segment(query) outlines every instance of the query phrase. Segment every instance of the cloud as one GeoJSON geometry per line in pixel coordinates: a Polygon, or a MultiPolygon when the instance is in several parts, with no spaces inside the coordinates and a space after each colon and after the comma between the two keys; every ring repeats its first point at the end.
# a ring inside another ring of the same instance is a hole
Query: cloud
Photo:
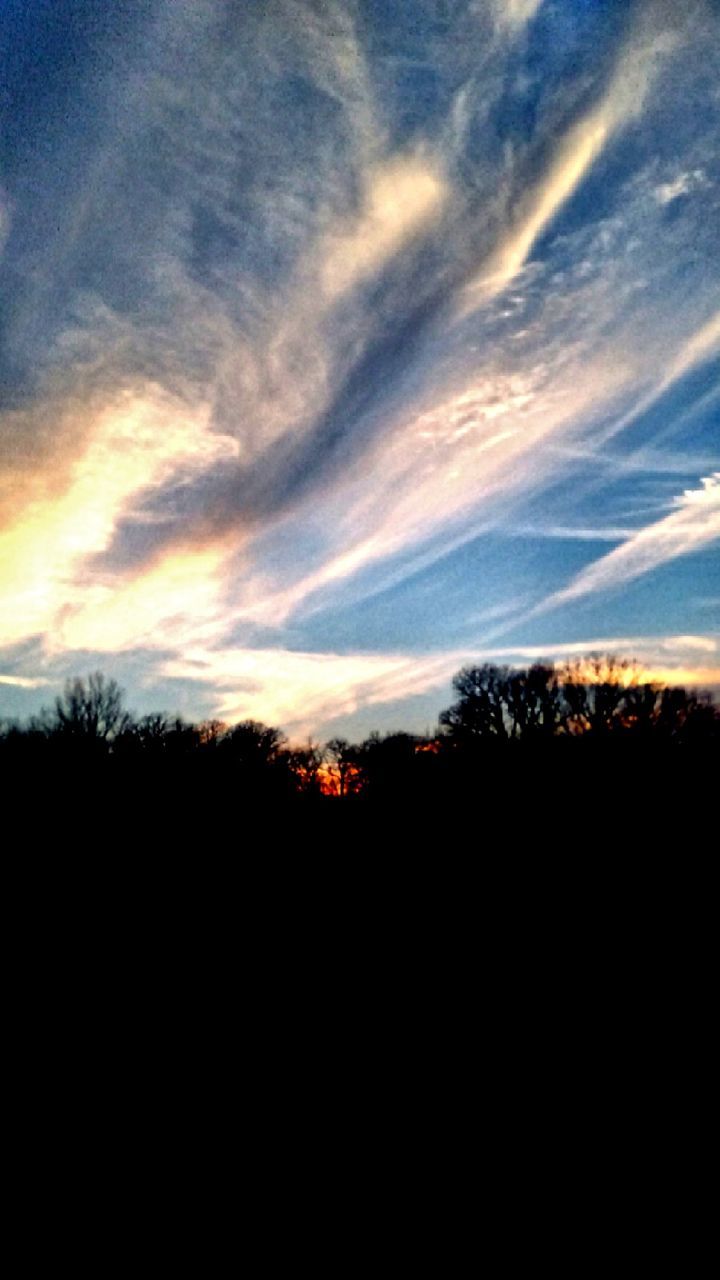
{"type": "MultiPolygon", "coordinates": [[[[598,442],[605,443],[637,422],[640,418],[661,401],[662,397],[677,383],[695,368],[712,359],[720,350],[720,310],[679,345],[680,349],[666,353],[663,361],[655,361],[666,369],[658,379],[653,368],[654,381],[651,386],[632,402],[628,409],[616,417],[611,418],[608,424],[599,435],[598,442]]],[[[681,425],[682,417],[678,414],[676,424],[681,425]]],[[[718,393],[714,390],[711,397],[718,393]]]]}
{"type": "Polygon", "coordinates": [[[676,48],[677,33],[667,26],[657,31],[650,22],[637,22],[633,34],[623,47],[608,86],[597,104],[561,136],[554,147],[542,176],[521,198],[511,224],[484,262],[480,270],[464,289],[460,299],[460,315],[465,316],[507,288],[522,270],[540,236],[574,192],[613,136],[639,115],[663,57],[676,48]]]}
{"type": "Polygon", "coordinates": [[[660,384],[663,391],[698,364],[707,360],[720,351],[720,310],[697,330],[683,346],[677,356],[671,361],[670,368],[660,384]]]}
{"type": "Polygon", "coordinates": [[[607,541],[616,542],[624,540],[632,536],[634,530],[615,526],[601,527],[577,527],[562,525],[520,525],[511,531],[514,535],[525,537],[585,541],[607,541]]]}
{"type": "Polygon", "coordinates": [[[693,650],[708,653],[716,653],[720,647],[716,639],[705,636],[683,635],[665,639],[662,643],[662,648],[676,650],[693,650]]]}
{"type": "Polygon", "coordinates": [[[515,31],[525,26],[535,16],[543,0],[491,0],[496,24],[500,28],[515,31]]]}
{"type": "Polygon", "coordinates": [[[687,661],[689,651],[712,653],[718,652],[720,645],[715,636],[656,636],[636,635],[632,636],[614,636],[567,642],[557,642],[545,645],[520,645],[508,647],[483,648],[480,653],[485,657],[532,661],[553,660],[561,661],[593,654],[612,654],[625,658],[634,656],[642,661],[667,662],[669,653],[676,654],[678,661],[687,661]]]}
{"type": "Polygon", "coordinates": [[[704,170],[699,168],[681,173],[671,181],[659,184],[655,189],[654,194],[660,204],[667,205],[678,198],[706,185],[707,179],[704,170]]]}
{"type": "Polygon", "coordinates": [[[25,689],[33,689],[46,686],[51,683],[48,679],[41,677],[26,677],[15,675],[0,674],[0,684],[25,689]]]}
{"type": "Polygon", "coordinates": [[[0,626],[0,643],[7,645],[43,631],[53,634],[56,645],[62,642],[61,618],[72,633],[72,611],[94,599],[105,617],[117,616],[117,609],[109,611],[108,592],[87,569],[89,558],[108,549],[121,518],[130,517],[140,497],[172,480],[188,483],[220,459],[234,456],[234,442],[210,432],[207,411],[192,413],[157,388],[149,387],[119,396],[116,402],[97,408],[90,424],[83,424],[83,448],[67,466],[59,488],[40,474],[35,477],[35,491],[29,502],[26,492],[0,532],[0,593],[4,604],[0,626]]]}
{"type": "Polygon", "coordinates": [[[504,236],[483,265],[480,273],[465,289],[459,314],[465,315],[503,290],[514,280],[528,259],[533,246],[544,229],[576,188],[591,164],[601,152],[608,136],[608,126],[601,113],[594,113],[572,129],[562,141],[541,181],[523,200],[524,211],[518,216],[515,226],[504,236]]]}
{"type": "Polygon", "coordinates": [[[58,613],[57,621],[47,645],[48,653],[89,650],[98,653],[113,653],[136,648],[165,648],[169,643],[180,648],[204,635],[226,630],[227,623],[222,614],[225,553],[223,547],[203,546],[184,550],[174,550],[160,557],[158,562],[126,581],[99,581],[78,588],[76,601],[69,597],[58,613]]]}
{"type": "Polygon", "coordinates": [[[377,271],[432,219],[437,217],[449,193],[440,175],[427,163],[416,157],[394,157],[365,176],[365,192],[359,214],[326,233],[320,251],[321,261],[320,274],[322,291],[327,301],[334,301],[345,292],[377,271]]]}
{"type": "Polygon", "coordinates": [[[361,465],[335,476],[328,491],[313,492],[288,515],[288,527],[307,522],[317,527],[324,553],[316,567],[298,574],[290,584],[273,591],[264,572],[248,580],[246,600],[238,615],[279,626],[314,601],[327,604],[328,591],[342,591],[344,603],[362,598],[366,590],[361,583],[348,594],[348,584],[374,566],[381,570],[380,589],[425,566],[483,530],[504,526],[513,502],[544,485],[555,472],[556,458],[548,445],[590,411],[611,400],[627,374],[621,364],[587,363],[580,381],[573,363],[564,369],[561,355],[547,348],[548,364],[520,365],[511,374],[492,368],[462,389],[451,392],[419,414],[388,421],[383,432],[367,445],[361,465]],[[410,555],[403,570],[397,563],[397,557],[410,555]]]}
{"type": "Polygon", "coordinates": [[[686,491],[676,499],[672,513],[635,533],[622,544],[581,571],[568,585],[545,600],[535,612],[542,612],[588,595],[616,588],[678,557],[697,550],[720,537],[720,471],[701,481],[701,488],[686,491]]]}
{"type": "Polygon", "coordinates": [[[190,650],[182,657],[166,661],[159,669],[160,677],[209,683],[215,692],[215,714],[228,722],[251,718],[277,724],[301,740],[321,723],[342,716],[350,716],[360,708],[422,693],[446,683],[460,664],[460,654],[453,652],[436,655],[303,653],[284,649],[248,649],[190,650]]]}

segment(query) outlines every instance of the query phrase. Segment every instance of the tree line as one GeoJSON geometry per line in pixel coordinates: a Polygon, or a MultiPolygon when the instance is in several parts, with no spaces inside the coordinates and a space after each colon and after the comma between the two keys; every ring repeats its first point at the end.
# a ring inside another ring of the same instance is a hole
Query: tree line
{"type": "Polygon", "coordinates": [[[24,723],[6,720],[0,723],[0,768],[5,779],[14,774],[39,780],[52,775],[73,785],[100,778],[127,785],[176,784],[236,791],[250,799],[360,801],[410,795],[424,797],[478,788],[512,791],[556,776],[586,780],[588,764],[594,773],[652,762],[715,762],[720,744],[720,710],[709,694],[644,681],[637,662],[597,656],[561,666],[538,663],[523,669],[487,664],[462,667],[453,680],[454,703],[442,712],[434,734],[373,733],[357,744],[337,736],[322,744],[310,741],[301,747],[291,745],[282,730],[251,719],[230,726],[215,719],[195,723],[162,712],[136,717],[126,709],[122,688],[99,672],[67,681],[63,693],[48,707],[24,723]]]}

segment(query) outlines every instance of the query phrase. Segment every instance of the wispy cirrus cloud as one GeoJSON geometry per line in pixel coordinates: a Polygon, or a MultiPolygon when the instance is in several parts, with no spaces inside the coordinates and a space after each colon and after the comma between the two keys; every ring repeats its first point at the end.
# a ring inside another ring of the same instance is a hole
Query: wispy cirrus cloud
{"type": "MultiPolygon", "coordinates": [[[[490,0],[495,22],[500,29],[509,29],[512,33],[525,26],[535,16],[543,0],[490,0]]],[[[482,3],[477,3],[472,7],[481,12],[483,8],[482,3]]]]}
{"type": "Polygon", "coordinates": [[[170,678],[208,683],[214,691],[217,716],[230,722],[250,717],[281,724],[298,740],[315,731],[319,724],[344,716],[352,716],[360,707],[385,703],[412,696],[447,683],[461,661],[461,655],[455,652],[436,654],[358,654],[308,653],[278,649],[245,649],[212,651],[191,650],[182,657],[164,662],[160,674],[170,678]]]}
{"type": "Polygon", "coordinates": [[[704,170],[699,168],[682,172],[671,180],[659,184],[655,189],[654,195],[661,204],[666,205],[679,198],[705,185],[707,180],[704,170]]]}
{"type": "Polygon", "coordinates": [[[644,527],[625,540],[621,545],[583,569],[566,587],[554,593],[539,606],[537,613],[597,592],[612,590],[672,560],[695,551],[720,537],[720,472],[703,479],[700,488],[686,491],[675,499],[673,511],[662,519],[644,527]]]}
{"type": "Polygon", "coordinates": [[[679,30],[670,25],[659,25],[641,12],[631,35],[621,49],[614,72],[598,103],[571,125],[555,145],[540,179],[522,195],[510,226],[462,294],[461,314],[466,314],[509,286],[525,265],[536,242],[564,204],[574,193],[585,175],[615,134],[639,115],[654,79],[659,73],[662,58],[673,51],[679,38],[679,30]]]}
{"type": "Polygon", "coordinates": [[[365,177],[362,207],[357,214],[329,230],[319,248],[320,274],[322,291],[327,302],[331,303],[381,269],[387,261],[400,251],[409,238],[420,233],[425,225],[438,215],[450,194],[440,175],[422,158],[397,156],[365,177]]]}
{"type": "Polygon", "coordinates": [[[23,689],[32,689],[46,687],[50,682],[47,678],[39,677],[26,677],[10,674],[0,674],[0,684],[11,686],[23,689]]]}
{"type": "Polygon", "coordinates": [[[720,354],[720,310],[692,333],[670,357],[664,370],[648,389],[621,415],[610,423],[604,434],[607,439],[624,430],[659,402],[665,393],[696,367],[720,354]]]}

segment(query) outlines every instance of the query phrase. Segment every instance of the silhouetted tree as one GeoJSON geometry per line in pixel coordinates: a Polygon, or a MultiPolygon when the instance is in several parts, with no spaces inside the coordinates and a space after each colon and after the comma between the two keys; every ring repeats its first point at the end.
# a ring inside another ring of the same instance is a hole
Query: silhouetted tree
{"type": "Polygon", "coordinates": [[[477,667],[467,666],[462,668],[452,680],[453,690],[459,695],[457,702],[441,713],[439,720],[447,738],[458,745],[469,746],[483,739],[507,740],[510,732],[509,701],[509,689],[512,676],[509,668],[486,664],[477,667]]]}
{"type": "Polygon", "coordinates": [[[63,694],[57,698],[49,722],[50,732],[57,732],[64,738],[87,744],[97,744],[107,747],[127,729],[130,723],[130,717],[123,704],[123,691],[115,681],[106,679],[100,671],[89,675],[85,681],[81,678],[70,679],[66,682],[63,694]]]}
{"type": "Polygon", "coordinates": [[[280,729],[252,720],[247,720],[238,723],[227,730],[220,739],[220,744],[225,757],[231,757],[240,765],[259,767],[268,765],[276,761],[281,750],[285,747],[287,739],[280,729]]]}
{"type": "Polygon", "coordinates": [[[328,763],[328,772],[335,793],[340,797],[356,794],[362,788],[363,778],[360,756],[360,749],[343,738],[335,737],[326,743],[325,752],[328,763]]]}
{"type": "Polygon", "coordinates": [[[142,758],[148,761],[173,760],[186,755],[200,747],[204,741],[203,727],[187,723],[180,717],[169,716],[165,713],[151,713],[129,723],[114,742],[114,753],[127,761],[132,758],[142,758]]]}
{"type": "MultiPolygon", "coordinates": [[[[591,655],[591,656],[566,665],[562,672],[562,687],[567,706],[566,724],[569,732],[577,734],[592,733],[595,738],[624,727],[624,711],[628,701],[628,690],[640,687],[640,670],[637,662],[612,656],[591,655]]],[[[635,696],[638,707],[651,696],[649,691],[635,696]]]]}
{"type": "Polygon", "coordinates": [[[669,687],[659,692],[654,720],[654,730],[658,736],[673,742],[690,746],[718,745],[720,741],[720,709],[714,702],[710,693],[704,692],[687,691],[680,687],[669,687]]]}
{"type": "Polygon", "coordinates": [[[210,719],[202,722],[196,728],[199,745],[206,751],[213,751],[223,743],[231,731],[226,723],[217,719],[210,719]]]}
{"type": "Polygon", "coordinates": [[[324,761],[324,755],[319,745],[309,740],[305,747],[292,749],[286,752],[288,765],[296,783],[298,791],[304,795],[321,795],[321,772],[324,761]]]}
{"type": "Polygon", "coordinates": [[[213,755],[213,769],[215,762],[229,780],[234,780],[248,799],[254,800],[262,796],[267,800],[274,798],[287,798],[297,793],[297,781],[292,771],[287,746],[287,739],[280,729],[250,719],[232,726],[220,739],[217,751],[213,755]]]}
{"type": "Polygon", "coordinates": [[[364,789],[370,798],[388,798],[406,793],[412,784],[417,747],[422,740],[416,735],[403,732],[388,733],[383,736],[374,731],[362,744],[358,753],[358,758],[364,779],[364,789]]]}
{"type": "Polygon", "coordinates": [[[565,707],[561,685],[555,667],[536,663],[527,670],[520,669],[504,679],[504,695],[507,700],[507,714],[510,726],[510,735],[513,739],[546,738],[555,734],[565,725],[565,707]]]}

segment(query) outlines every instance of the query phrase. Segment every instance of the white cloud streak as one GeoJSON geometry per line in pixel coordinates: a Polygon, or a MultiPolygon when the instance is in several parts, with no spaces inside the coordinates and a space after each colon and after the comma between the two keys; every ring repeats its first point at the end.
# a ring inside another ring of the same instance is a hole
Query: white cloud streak
{"type": "Polygon", "coordinates": [[[697,168],[692,170],[681,173],[671,181],[659,184],[654,191],[655,197],[661,205],[669,204],[678,198],[709,184],[703,169],[697,168]]]}
{"type": "Polygon", "coordinates": [[[51,683],[48,679],[41,677],[25,677],[17,675],[0,674],[0,684],[23,689],[33,689],[47,686],[51,683]]]}
{"type": "Polygon", "coordinates": [[[209,684],[216,692],[215,714],[229,722],[250,718],[278,724],[300,741],[320,724],[342,716],[352,716],[360,707],[388,702],[422,693],[446,683],[460,664],[461,654],[454,652],[431,655],[403,654],[360,654],[306,653],[280,649],[189,650],[183,657],[164,662],[159,670],[159,677],[198,681],[209,684]]]}
{"type": "Polygon", "coordinates": [[[509,286],[525,266],[538,239],[574,192],[613,136],[639,115],[653,81],[658,72],[661,58],[676,47],[677,38],[670,30],[657,31],[641,26],[623,49],[609,86],[599,103],[581,119],[572,125],[558,141],[544,174],[523,197],[510,229],[503,236],[461,296],[459,311],[461,317],[486,304],[509,286]]]}
{"type": "Polygon", "coordinates": [[[320,250],[320,273],[322,290],[327,302],[333,302],[356,285],[378,271],[410,239],[437,217],[449,195],[448,188],[437,171],[420,158],[400,156],[391,159],[366,175],[364,199],[359,214],[329,231],[324,238],[320,250]]]}
{"type": "Polygon", "coordinates": [[[514,33],[526,26],[536,14],[542,4],[542,0],[492,0],[495,23],[502,30],[509,30],[514,33]]]}
{"type": "Polygon", "coordinates": [[[672,513],[635,533],[620,546],[582,570],[566,587],[552,595],[539,606],[536,613],[600,592],[616,589],[670,561],[698,550],[720,537],[720,471],[703,479],[699,489],[688,490],[675,500],[675,509],[672,513]]]}

